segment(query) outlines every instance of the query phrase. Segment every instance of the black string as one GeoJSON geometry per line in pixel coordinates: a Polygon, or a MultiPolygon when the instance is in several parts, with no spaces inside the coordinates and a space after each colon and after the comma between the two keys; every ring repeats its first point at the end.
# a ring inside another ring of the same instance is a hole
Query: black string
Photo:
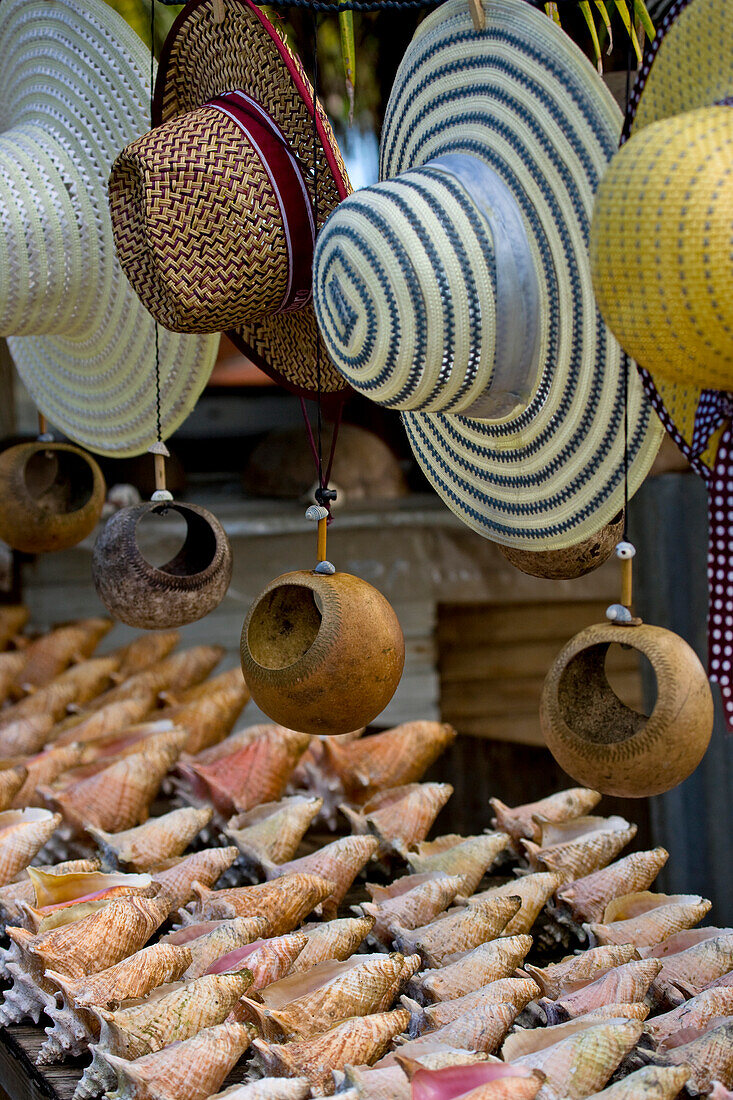
{"type": "MultiPolygon", "coordinates": [[[[154,345],[155,367],[156,405],[156,423],[157,441],[162,442],[161,394],[160,371],[159,334],[157,321],[154,320],[154,345]]],[[[150,28],[151,45],[150,50],[150,126],[154,128],[155,60],[155,9],[156,0],[150,0],[151,7],[150,28]]]]}

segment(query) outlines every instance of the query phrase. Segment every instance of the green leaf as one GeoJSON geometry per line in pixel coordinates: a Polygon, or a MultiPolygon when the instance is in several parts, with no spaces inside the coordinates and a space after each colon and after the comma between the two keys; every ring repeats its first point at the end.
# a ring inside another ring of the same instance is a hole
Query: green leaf
{"type": "Polygon", "coordinates": [[[641,51],[635,28],[632,22],[628,7],[626,0],[614,0],[617,9],[631,40],[637,60],[640,63],[642,59],[641,51]]]}
{"type": "Polygon", "coordinates": [[[355,79],[356,73],[356,57],[354,33],[353,11],[349,10],[339,12],[339,19],[341,43],[347,96],[349,103],[349,125],[353,124],[355,79]]]}
{"type": "Polygon", "coordinates": [[[613,35],[611,21],[606,5],[605,0],[595,0],[595,4],[601,15],[607,32],[609,41],[607,51],[610,56],[613,48],[613,35]]]}
{"type": "Polygon", "coordinates": [[[589,0],[581,0],[579,5],[589,29],[591,35],[596,63],[599,72],[602,72],[601,49],[590,5],[589,0]]]}
{"type": "Polygon", "coordinates": [[[634,0],[634,8],[635,14],[642,26],[646,34],[650,40],[654,39],[656,32],[655,28],[647,9],[644,0],[634,0]]]}
{"type": "Polygon", "coordinates": [[[545,5],[546,14],[552,18],[554,22],[560,25],[561,23],[558,9],[556,3],[552,2],[547,2],[545,5]]]}

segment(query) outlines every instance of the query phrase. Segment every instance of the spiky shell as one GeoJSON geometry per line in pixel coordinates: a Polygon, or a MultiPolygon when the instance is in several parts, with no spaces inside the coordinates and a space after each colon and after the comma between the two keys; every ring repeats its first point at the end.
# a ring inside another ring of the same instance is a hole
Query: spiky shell
{"type": "Polygon", "coordinates": [[[45,810],[32,808],[20,810],[7,810],[0,813],[0,886],[7,884],[29,865],[34,857],[48,841],[61,823],[61,816],[45,810]]]}
{"type": "Polygon", "coordinates": [[[151,873],[158,884],[167,892],[171,899],[171,910],[177,909],[188,903],[194,896],[193,884],[197,882],[206,887],[213,887],[220,877],[230,868],[237,858],[237,849],[233,847],[203,849],[175,861],[174,865],[161,870],[152,869],[151,873]]]}
{"type": "Polygon", "coordinates": [[[81,762],[83,754],[83,746],[75,744],[64,746],[53,746],[34,757],[25,760],[24,764],[27,774],[25,781],[14,797],[12,805],[15,809],[32,806],[41,807],[46,806],[43,797],[37,793],[37,788],[49,785],[64,772],[81,762]]]}
{"type": "Polygon", "coordinates": [[[669,1050],[656,1057],[660,1064],[684,1066],[691,1070],[688,1087],[702,1093],[711,1087],[714,1081],[719,1081],[726,1087],[733,1087],[733,1018],[729,1017],[720,1024],[689,1042],[669,1050]]]}
{"type": "Polygon", "coordinates": [[[251,1043],[251,1033],[247,1028],[234,1022],[227,1022],[203,1030],[193,1037],[132,1061],[107,1054],[105,1058],[117,1076],[117,1088],[107,1094],[115,1100],[204,1100],[219,1088],[230,1071],[251,1043]]]}
{"type": "Polygon", "coordinates": [[[323,800],[316,797],[297,795],[274,802],[267,802],[245,813],[231,817],[224,831],[234,842],[241,853],[249,860],[250,864],[259,865],[263,859],[278,865],[292,860],[303,837],[322,807],[323,800]]]}
{"type": "Polygon", "coordinates": [[[553,824],[542,822],[542,836],[540,844],[522,839],[521,844],[533,870],[553,870],[568,879],[584,877],[610,863],[636,834],[637,828],[620,817],[613,816],[608,818],[596,817],[582,817],[568,822],[553,824]]]}
{"type": "Polygon", "coordinates": [[[616,898],[631,893],[648,889],[666,863],[669,855],[666,849],[659,847],[652,850],[632,853],[602,869],[562,886],[557,892],[558,900],[567,906],[577,922],[601,921],[607,905],[616,898]]]}
{"type": "Polygon", "coordinates": [[[685,1067],[671,1067],[667,1068],[648,1066],[631,1074],[600,1092],[593,1095],[589,1100],[675,1100],[689,1078],[691,1072],[685,1067]]]}
{"type": "Polygon", "coordinates": [[[320,876],[333,884],[333,888],[328,898],[323,900],[322,908],[324,919],[335,917],[339,906],[352,884],[356,876],[376,854],[379,842],[372,836],[348,836],[339,839],[319,849],[311,855],[278,866],[267,864],[266,871],[268,879],[273,879],[282,875],[297,873],[320,876]]]}
{"type": "Polygon", "coordinates": [[[495,813],[491,823],[495,829],[509,834],[514,842],[523,838],[537,841],[541,834],[541,828],[535,819],[537,816],[551,822],[567,821],[587,814],[597,805],[601,798],[601,793],[583,787],[564,790],[538,801],[511,808],[495,797],[488,800],[495,813]]]}
{"type": "Polygon", "coordinates": [[[526,934],[490,941],[465,954],[438,970],[429,970],[416,975],[407,990],[419,1000],[424,1002],[456,999],[499,979],[511,976],[516,968],[521,966],[532,945],[532,938],[526,934]]]}
{"type": "Polygon", "coordinates": [[[606,907],[603,923],[592,923],[586,926],[598,944],[621,943],[633,943],[637,946],[654,946],[677,932],[691,928],[700,922],[709,911],[712,903],[708,900],[695,895],[674,895],[656,894],[647,891],[624,896],[613,901],[606,907]]]}
{"type": "Polygon", "coordinates": [[[0,729],[0,757],[9,758],[16,756],[29,755],[39,752],[47,742],[51,739],[50,735],[54,727],[54,721],[52,715],[40,713],[18,718],[0,729]]]}
{"type": "Polygon", "coordinates": [[[223,740],[231,731],[236,720],[250,697],[240,669],[235,668],[203,683],[183,694],[178,704],[165,709],[161,715],[188,731],[185,751],[193,755],[223,740]]]}
{"type": "Polygon", "coordinates": [[[391,943],[398,929],[411,930],[428,924],[452,903],[463,886],[463,877],[441,874],[441,876],[421,882],[410,890],[379,902],[363,902],[359,909],[375,922],[371,934],[375,941],[386,946],[391,943]]]}
{"type": "Polygon", "coordinates": [[[447,724],[428,721],[407,722],[386,732],[339,744],[330,739],[323,746],[323,769],[337,777],[348,800],[362,804],[381,790],[418,782],[429,767],[455,739],[456,731],[447,724]]]}
{"type": "Polygon", "coordinates": [[[679,1035],[689,1031],[705,1031],[715,1019],[733,1016],[733,985],[706,990],[669,1012],[655,1017],[647,1022],[645,1032],[652,1038],[658,1049],[663,1050],[668,1046],[679,1045],[679,1035]]]}
{"type": "Polygon", "coordinates": [[[350,957],[358,948],[374,927],[374,922],[371,918],[341,918],[312,926],[305,926],[300,929],[307,939],[303,949],[293,963],[291,969],[293,973],[304,972],[323,962],[330,961],[342,961],[350,957]]]}
{"type": "Polygon", "coordinates": [[[238,916],[261,916],[267,920],[267,934],[271,936],[281,935],[293,929],[333,892],[333,884],[320,876],[313,874],[294,872],[268,882],[253,886],[220,890],[210,890],[194,883],[195,901],[189,904],[189,922],[214,919],[228,919],[238,916]]]}
{"type": "Polygon", "coordinates": [[[408,853],[408,863],[414,873],[422,873],[442,871],[452,876],[459,876],[463,878],[461,893],[467,896],[474,892],[483,877],[500,853],[504,851],[510,839],[506,833],[490,833],[468,838],[455,838],[456,842],[444,847],[440,846],[439,840],[418,845],[415,852],[408,853]]]}
{"type": "Polygon", "coordinates": [[[538,872],[519,877],[504,884],[473,895],[469,900],[470,907],[495,898],[514,896],[520,899],[521,907],[508,923],[503,931],[503,935],[527,934],[542,910],[562,882],[561,876],[553,873],[538,872]]]}
{"type": "MultiPolygon", "coordinates": [[[[414,1039],[407,1040],[396,1049],[403,1055],[419,1059],[421,1051],[431,1049],[436,1042],[458,1049],[478,1051],[489,1054],[494,1053],[499,1047],[517,1015],[518,1011],[514,1005],[504,1002],[496,1004],[487,1004],[479,1008],[475,1008],[458,1017],[437,1031],[414,1039]]],[[[388,1059],[384,1058],[382,1064],[388,1064],[388,1059]]]]}
{"type": "Polygon", "coordinates": [[[143,825],[120,831],[109,832],[90,824],[86,829],[99,846],[105,864],[111,867],[129,867],[137,871],[146,871],[152,866],[182,854],[197,835],[211,820],[214,812],[209,808],[196,809],[188,807],[174,810],[158,817],[148,819],[143,825]]]}
{"type": "Polygon", "coordinates": [[[438,814],[453,793],[453,786],[443,783],[414,783],[381,791],[369,799],[358,811],[344,804],[340,807],[350,823],[353,832],[359,834],[373,833],[379,841],[382,851],[395,850],[404,856],[407,851],[426,837],[438,814]]]}
{"type": "Polygon", "coordinates": [[[563,993],[570,992],[580,983],[588,984],[615,968],[639,958],[639,953],[633,945],[626,944],[592,948],[577,955],[569,955],[559,962],[542,968],[526,963],[524,969],[538,984],[544,996],[553,1000],[559,998],[563,993]]]}
{"type": "Polygon", "coordinates": [[[451,1000],[440,1001],[423,1007],[408,997],[402,997],[401,1004],[410,1011],[411,1017],[409,1028],[410,1036],[414,1038],[428,1032],[434,1032],[468,1012],[489,1005],[504,1003],[514,1005],[518,1012],[539,995],[540,991],[536,983],[530,979],[511,977],[497,980],[461,997],[451,1000]]]}
{"type": "Polygon", "coordinates": [[[394,942],[405,954],[419,952],[426,967],[441,967],[452,956],[464,953],[499,936],[521,907],[521,900],[516,897],[499,897],[485,900],[478,904],[444,914],[435,921],[411,931],[397,927],[394,942]]]}
{"type": "Polygon", "coordinates": [[[662,969],[661,960],[635,960],[614,968],[594,981],[551,1002],[540,1002],[546,1011],[549,1023],[555,1023],[559,1020],[580,1016],[608,1004],[642,1002],[651,985],[662,969]]]}
{"type": "Polygon", "coordinates": [[[635,1046],[642,1032],[642,1023],[637,1021],[603,1023],[571,1036],[541,1051],[516,1059],[514,1064],[540,1070],[546,1075],[546,1083],[538,1095],[550,1097],[561,1096],[570,1100],[579,1100],[600,1089],[605,1085],[626,1054],[635,1046]]]}
{"type": "Polygon", "coordinates": [[[270,1044],[258,1039],[253,1042],[255,1062],[261,1066],[265,1074],[276,1076],[307,1077],[316,1096],[319,1089],[328,1095],[332,1094],[335,1086],[331,1075],[332,1071],[346,1066],[371,1064],[378,1059],[393,1038],[407,1025],[409,1014],[402,1009],[348,1020],[313,1039],[282,1044],[270,1044]]]}
{"type": "Polygon", "coordinates": [[[247,917],[226,921],[195,939],[187,941],[192,954],[192,961],[185,974],[186,979],[197,978],[206,974],[217,961],[239,948],[259,940],[266,933],[267,922],[262,917],[247,917]]]}

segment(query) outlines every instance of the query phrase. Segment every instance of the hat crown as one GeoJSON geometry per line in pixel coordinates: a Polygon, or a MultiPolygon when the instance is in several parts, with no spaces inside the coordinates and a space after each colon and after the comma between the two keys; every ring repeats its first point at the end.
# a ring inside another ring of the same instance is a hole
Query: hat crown
{"type": "Polygon", "coordinates": [[[405,410],[450,411],[497,420],[528,400],[538,369],[539,327],[539,291],[533,256],[518,204],[500,177],[476,156],[458,153],[435,158],[392,179],[358,191],[338,207],[320,234],[314,262],[314,300],[319,324],[333,361],[354,388],[380,404],[405,410]]]}

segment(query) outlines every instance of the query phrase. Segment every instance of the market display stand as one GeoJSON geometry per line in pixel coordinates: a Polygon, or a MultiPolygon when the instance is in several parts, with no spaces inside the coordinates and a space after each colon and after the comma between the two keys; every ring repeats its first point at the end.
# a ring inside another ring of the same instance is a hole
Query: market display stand
{"type": "Polygon", "coordinates": [[[24,1024],[18,1024],[0,1030],[0,1098],[3,1090],[11,1100],[70,1100],[82,1073],[81,1060],[45,1067],[43,1072],[34,1064],[36,1056],[46,1036],[42,1028],[24,1024]]]}

